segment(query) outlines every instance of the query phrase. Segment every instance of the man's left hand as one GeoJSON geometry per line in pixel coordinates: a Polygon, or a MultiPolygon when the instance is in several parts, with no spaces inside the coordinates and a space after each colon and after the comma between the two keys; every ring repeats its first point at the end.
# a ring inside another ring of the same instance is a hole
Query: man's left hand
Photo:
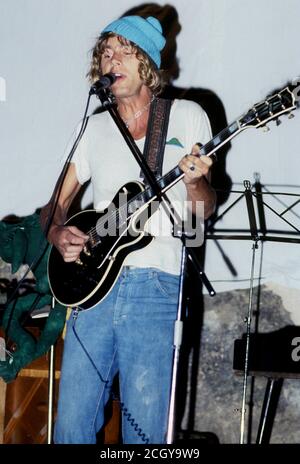
{"type": "Polygon", "coordinates": [[[179,163],[179,166],[185,174],[183,180],[185,184],[195,184],[199,181],[201,177],[205,176],[207,178],[209,174],[210,169],[213,163],[212,159],[204,155],[199,156],[200,150],[199,144],[195,144],[192,149],[191,154],[185,155],[179,163]]]}

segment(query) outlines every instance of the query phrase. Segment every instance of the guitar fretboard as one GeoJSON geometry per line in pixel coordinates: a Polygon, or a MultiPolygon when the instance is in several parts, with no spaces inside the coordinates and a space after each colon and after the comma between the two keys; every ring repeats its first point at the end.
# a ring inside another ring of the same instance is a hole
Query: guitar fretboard
{"type": "Polygon", "coordinates": [[[201,146],[200,153],[202,155],[208,155],[212,153],[218,149],[223,145],[239,131],[239,126],[237,122],[237,120],[230,125],[224,129],[215,136],[207,143],[202,147],[201,146]]]}
{"type": "MultiPolygon", "coordinates": [[[[200,151],[200,155],[209,155],[213,153],[226,143],[229,140],[241,130],[237,121],[235,121],[220,132],[207,143],[201,147],[200,151]]],[[[164,193],[173,185],[183,177],[183,171],[177,166],[170,171],[161,178],[157,180],[159,187],[164,193]]],[[[135,210],[139,206],[148,202],[156,196],[151,187],[147,187],[144,191],[139,194],[132,200],[131,199],[130,206],[132,203],[132,209],[135,210]]]]}

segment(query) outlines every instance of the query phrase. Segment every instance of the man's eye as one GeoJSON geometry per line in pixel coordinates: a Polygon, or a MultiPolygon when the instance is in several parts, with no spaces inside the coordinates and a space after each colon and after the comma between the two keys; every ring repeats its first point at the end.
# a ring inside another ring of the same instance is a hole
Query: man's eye
{"type": "Polygon", "coordinates": [[[131,55],[133,53],[131,49],[132,48],[124,48],[123,51],[124,54],[127,55],[131,55]]]}

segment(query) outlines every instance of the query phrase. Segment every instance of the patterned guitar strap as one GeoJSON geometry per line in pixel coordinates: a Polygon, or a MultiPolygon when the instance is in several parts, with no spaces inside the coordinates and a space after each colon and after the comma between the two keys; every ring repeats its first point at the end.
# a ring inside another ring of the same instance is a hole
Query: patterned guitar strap
{"type": "MultiPolygon", "coordinates": [[[[151,104],[149,118],[143,155],[150,168],[156,177],[162,176],[162,169],[165,146],[169,121],[170,110],[173,102],[174,101],[160,98],[155,98],[151,104]]],[[[147,185],[147,181],[144,177],[142,170],[139,176],[143,179],[145,184],[147,185]]]]}

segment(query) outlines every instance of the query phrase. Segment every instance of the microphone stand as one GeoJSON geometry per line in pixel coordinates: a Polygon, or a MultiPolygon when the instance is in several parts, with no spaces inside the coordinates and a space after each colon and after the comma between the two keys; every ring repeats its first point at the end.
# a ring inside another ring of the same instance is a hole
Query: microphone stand
{"type": "MultiPolygon", "coordinates": [[[[299,195],[295,195],[298,199],[280,213],[273,208],[263,200],[263,195],[267,193],[272,195],[276,194],[272,192],[264,192],[260,180],[258,173],[254,173],[255,181],[255,193],[251,189],[251,184],[249,180],[244,180],[243,185],[245,189],[244,192],[233,192],[242,194],[228,206],[214,221],[209,227],[206,235],[206,239],[220,240],[250,240],[253,242],[252,247],[252,255],[250,273],[249,298],[247,314],[244,320],[246,326],[242,394],[241,408],[239,409],[240,415],[240,439],[239,444],[245,444],[246,420],[246,412],[248,413],[248,443],[251,443],[251,436],[252,414],[253,406],[252,402],[254,385],[252,380],[251,389],[250,400],[247,400],[247,386],[250,368],[250,341],[252,344],[251,333],[251,325],[254,312],[252,308],[253,302],[254,277],[256,253],[260,241],[262,247],[265,242],[286,243],[300,243],[300,239],[296,237],[284,237],[278,236],[275,234],[295,234],[299,235],[300,231],[293,223],[284,218],[284,214],[293,208],[299,202],[299,195]],[[221,229],[220,235],[214,225],[221,219],[243,198],[245,197],[249,224],[248,229],[221,229]],[[283,221],[294,230],[289,232],[284,230],[268,230],[265,215],[265,207],[283,221]],[[253,195],[256,199],[257,205],[257,210],[255,210],[253,200],[253,195]],[[248,411],[245,410],[247,401],[249,405],[248,411]],[[259,227],[257,225],[256,215],[258,217],[259,227]],[[242,231],[243,235],[234,234],[242,231]],[[271,231],[274,235],[267,236],[271,231]],[[244,233],[249,231],[251,232],[246,235],[244,233]],[[231,236],[226,233],[231,231],[231,236]]],[[[266,434],[265,430],[267,427],[263,421],[257,436],[257,442],[261,443],[266,434]]],[[[222,256],[233,275],[233,271],[236,272],[229,260],[225,256],[221,249],[222,256]]],[[[258,330],[258,307],[257,305],[256,314],[255,334],[258,330]]],[[[277,192],[277,195],[283,194],[294,196],[294,194],[289,194],[277,192]]],[[[261,279],[261,261],[259,283],[261,279]]],[[[256,374],[251,374],[253,380],[256,374]]]]}
{"type": "Polygon", "coordinates": [[[245,358],[244,365],[243,386],[240,429],[240,444],[244,444],[244,443],[246,412],[246,402],[247,386],[249,371],[250,342],[252,314],[252,306],[254,282],[255,257],[259,239],[255,213],[251,188],[251,183],[247,180],[244,181],[246,203],[251,237],[253,241],[252,250],[251,273],[249,295],[249,301],[247,314],[245,319],[246,327],[246,339],[245,358]]]}
{"type": "MultiPolygon", "coordinates": [[[[182,223],[181,219],[172,207],[171,202],[165,193],[162,193],[154,175],[140,151],[136,145],[133,138],[119,114],[105,89],[104,89],[99,92],[98,96],[104,106],[109,112],[112,118],[116,124],[142,171],[146,180],[159,200],[162,200],[165,204],[169,213],[171,213],[169,216],[171,222],[174,230],[183,230],[183,228],[179,228],[180,223],[182,223]]],[[[212,286],[202,268],[194,249],[190,247],[186,247],[187,255],[193,264],[199,276],[206,288],[210,296],[215,296],[215,291],[212,286]]],[[[184,234],[183,234],[175,238],[180,238],[184,247],[185,243],[184,234]]]]}
{"type": "MultiPolygon", "coordinates": [[[[182,250],[179,297],[178,301],[177,316],[175,323],[174,334],[174,346],[173,363],[171,384],[166,443],[171,445],[174,440],[174,428],[176,387],[179,359],[179,352],[182,340],[182,331],[183,325],[182,316],[183,294],[183,286],[185,270],[185,266],[187,257],[190,259],[199,277],[202,281],[210,296],[215,296],[215,291],[204,272],[200,264],[194,249],[186,246],[186,237],[183,232],[175,238],[181,238],[182,244],[182,250]]],[[[105,108],[108,110],[111,116],[121,133],[124,139],[141,169],[145,179],[157,197],[158,201],[162,201],[162,206],[166,209],[173,228],[173,236],[175,237],[175,231],[182,231],[183,227],[179,228],[179,224],[183,225],[181,219],[173,208],[171,202],[165,193],[162,192],[153,173],[149,167],[145,159],[135,143],[133,138],[117,110],[107,91],[103,89],[97,95],[105,108]]]]}

